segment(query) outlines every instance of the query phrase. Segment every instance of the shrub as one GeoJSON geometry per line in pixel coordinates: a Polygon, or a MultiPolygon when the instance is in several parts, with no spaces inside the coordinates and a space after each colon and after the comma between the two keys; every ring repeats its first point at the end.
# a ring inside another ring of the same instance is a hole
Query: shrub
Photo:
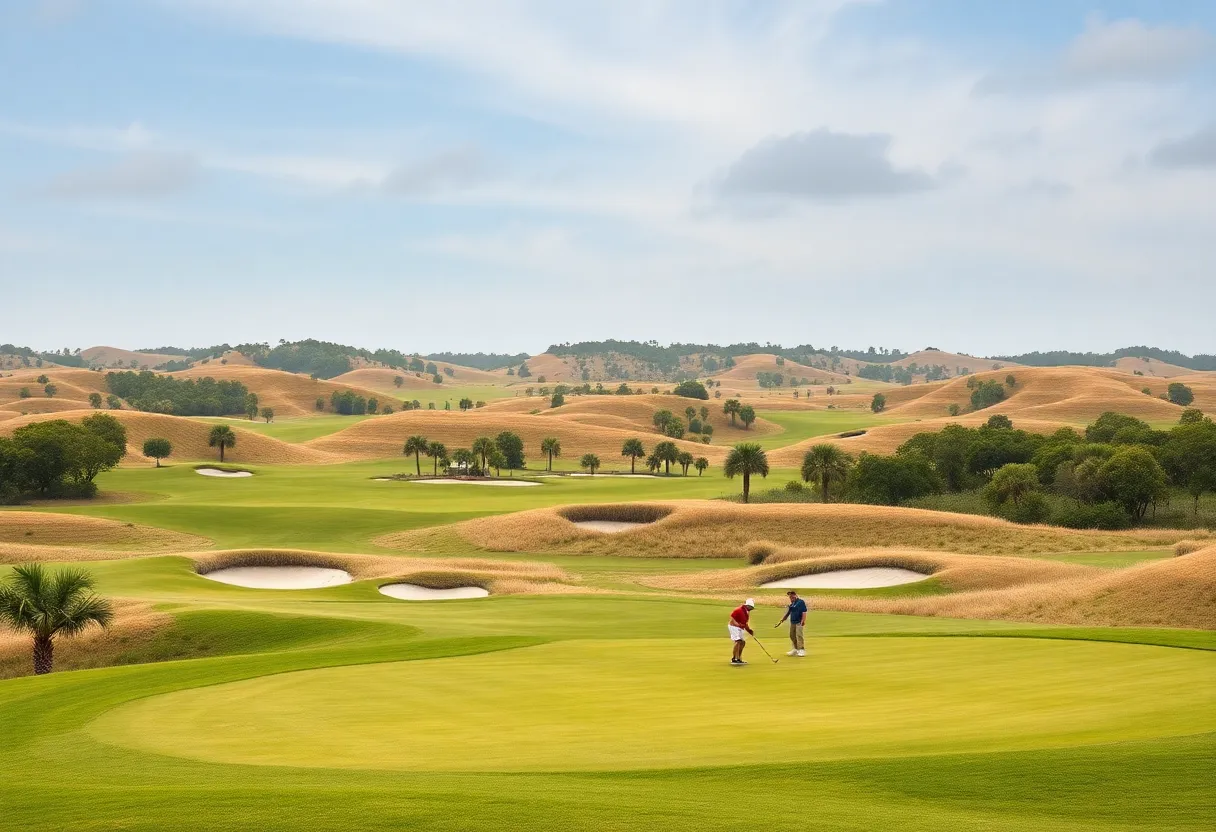
{"type": "Polygon", "coordinates": [[[881,413],[886,408],[886,398],[884,394],[880,393],[875,393],[873,397],[870,406],[873,413],[881,413]]]}
{"type": "Polygon", "coordinates": [[[1130,519],[1120,506],[1112,502],[1103,502],[1092,504],[1070,502],[1053,514],[1051,522],[1056,525],[1077,529],[1093,529],[1114,530],[1127,529],[1131,524],[1130,519]]]}
{"type": "Polygon", "coordinates": [[[688,380],[678,384],[672,391],[674,395],[690,398],[705,400],[709,400],[709,394],[705,386],[701,382],[693,380],[688,380]]]}
{"type": "Polygon", "coordinates": [[[996,381],[981,381],[974,386],[970,399],[972,410],[980,410],[996,404],[1005,399],[1006,395],[1005,387],[996,381]]]}
{"type": "Polygon", "coordinates": [[[1183,383],[1177,382],[1173,382],[1168,385],[1167,390],[1167,398],[1173,403],[1185,407],[1190,405],[1194,400],[1194,395],[1192,389],[1183,383]]]}

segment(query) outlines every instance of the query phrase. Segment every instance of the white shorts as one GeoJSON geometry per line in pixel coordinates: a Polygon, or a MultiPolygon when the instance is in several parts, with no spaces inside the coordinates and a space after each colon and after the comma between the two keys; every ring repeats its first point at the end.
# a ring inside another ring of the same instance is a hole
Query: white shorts
{"type": "Polygon", "coordinates": [[[746,641],[746,630],[736,626],[728,624],[728,631],[731,641],[746,641]]]}

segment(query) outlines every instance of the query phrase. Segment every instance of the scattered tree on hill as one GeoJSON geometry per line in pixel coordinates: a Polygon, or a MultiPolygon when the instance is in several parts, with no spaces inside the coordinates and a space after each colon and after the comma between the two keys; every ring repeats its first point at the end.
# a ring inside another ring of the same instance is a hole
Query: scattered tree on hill
{"type": "Polygon", "coordinates": [[[565,403],[565,398],[564,394],[557,392],[552,395],[551,400],[551,408],[557,408],[561,406],[565,403]]]}
{"type": "Polygon", "coordinates": [[[52,672],[54,663],[54,645],[56,638],[77,636],[94,624],[106,628],[114,618],[111,602],[93,594],[94,583],[90,574],[82,569],[68,568],[49,574],[40,563],[15,566],[0,590],[0,622],[33,638],[33,673],[40,675],[52,672]]]}
{"type": "Polygon", "coordinates": [[[1179,425],[1185,425],[1211,423],[1212,420],[1203,413],[1203,411],[1197,408],[1189,408],[1183,412],[1179,420],[1179,425]]]}
{"type": "Polygon", "coordinates": [[[1014,388],[1017,383],[1016,377],[1012,374],[1007,374],[1005,381],[1006,386],[1010,388],[1014,388]]]}
{"type": "Polygon", "coordinates": [[[47,384],[49,381],[49,377],[45,374],[40,374],[36,379],[36,383],[43,385],[47,384]]]}
{"type": "Polygon", "coordinates": [[[675,420],[674,414],[670,410],[662,409],[655,412],[652,417],[653,424],[660,433],[664,433],[668,424],[675,420]]]}
{"type": "Polygon", "coordinates": [[[245,397],[244,403],[245,413],[248,419],[252,421],[257,418],[259,407],[259,398],[256,393],[250,392],[245,397]]]}
{"type": "Polygon", "coordinates": [[[468,398],[461,398],[459,401],[459,407],[462,412],[466,412],[471,409],[472,409],[474,404],[472,399],[468,398]]]}
{"type": "Polygon", "coordinates": [[[443,444],[438,442],[432,442],[427,445],[425,454],[433,460],[433,474],[437,475],[440,464],[447,465],[448,459],[447,447],[443,444]]]}
{"type": "Polygon", "coordinates": [[[260,410],[260,416],[268,423],[274,418],[275,412],[273,408],[269,407],[262,407],[260,410]]]}
{"type": "Polygon", "coordinates": [[[1167,390],[1167,397],[1170,402],[1185,407],[1190,405],[1194,400],[1194,395],[1192,389],[1186,385],[1180,382],[1173,382],[1168,385],[1167,390]]]}
{"type": "Polygon", "coordinates": [[[416,435],[408,438],[404,444],[403,453],[406,455],[414,454],[416,463],[416,475],[420,476],[420,456],[426,453],[429,446],[427,439],[422,436],[416,435]]]}
{"type": "Polygon", "coordinates": [[[736,416],[740,413],[741,407],[741,402],[737,399],[727,399],[724,403],[722,408],[724,413],[730,416],[732,426],[736,425],[736,416]]]}
{"type": "MultiPolygon", "coordinates": [[[[427,362],[424,368],[424,372],[430,375],[434,376],[438,375],[439,371],[437,365],[432,362],[427,362]]],[[[439,380],[442,382],[442,379],[439,380]]]]}
{"type": "Polygon", "coordinates": [[[846,479],[853,461],[852,457],[833,444],[821,443],[810,448],[804,456],[801,468],[802,479],[807,482],[816,482],[820,487],[821,499],[825,502],[830,502],[830,486],[835,482],[843,483],[846,479]]]}
{"type": "Polygon", "coordinates": [[[694,466],[698,472],[699,476],[703,475],[704,470],[708,468],[710,463],[708,459],[704,457],[697,457],[694,462],[694,466]]]}
{"type": "Polygon", "coordinates": [[[701,382],[694,380],[686,380],[676,385],[672,391],[674,395],[690,398],[708,400],[709,394],[705,386],[701,382]]]}
{"type": "Polygon", "coordinates": [[[495,437],[495,444],[505,459],[504,467],[511,471],[525,468],[524,445],[523,440],[516,434],[510,431],[503,431],[495,437]]]}
{"type": "Polygon", "coordinates": [[[47,383],[44,387],[44,391],[45,395],[49,398],[53,398],[57,394],[58,390],[57,386],[52,383],[47,383]]]}
{"type": "Polygon", "coordinates": [[[687,476],[689,467],[694,464],[695,460],[692,454],[686,451],[683,451],[678,453],[676,461],[682,468],[684,476],[687,476]]]}
{"type": "Polygon", "coordinates": [[[88,400],[92,408],[97,409],[101,408],[103,400],[101,394],[97,392],[93,392],[88,395],[88,400]]]}
{"type": "Polygon", "coordinates": [[[700,407],[699,412],[700,419],[703,423],[708,421],[710,412],[708,407],[704,405],[700,407]]]}
{"type": "Polygon", "coordinates": [[[972,409],[979,410],[992,406],[1004,400],[1006,396],[1005,387],[996,381],[979,381],[972,389],[970,400],[972,409]]]}
{"type": "Polygon", "coordinates": [[[393,383],[395,387],[400,388],[404,385],[404,378],[398,374],[393,377],[393,383]]]}
{"type": "Polygon", "coordinates": [[[525,361],[521,363],[517,371],[518,377],[523,378],[527,378],[533,376],[525,361]]]}
{"type": "Polygon", "coordinates": [[[236,443],[236,435],[228,425],[217,425],[210,431],[208,443],[210,447],[219,447],[219,461],[222,463],[225,457],[225,449],[234,447],[236,443]]]}
{"type": "Polygon", "coordinates": [[[543,375],[537,377],[537,382],[540,384],[545,384],[546,382],[546,377],[543,375]]]}
{"type": "Polygon", "coordinates": [[[438,374],[434,374],[432,377],[432,382],[435,384],[443,384],[444,380],[442,376],[438,374]]]}
{"type": "Polygon", "coordinates": [[[701,434],[703,427],[703,425],[699,418],[694,417],[689,421],[688,432],[694,434],[701,434]]]}
{"type": "Polygon", "coordinates": [[[871,402],[871,410],[875,413],[880,413],[884,411],[886,406],[886,396],[882,393],[875,393],[871,402]]]}
{"type": "Polygon", "coordinates": [[[756,416],[754,408],[750,405],[743,405],[738,412],[739,419],[743,423],[745,430],[750,429],[750,425],[755,422],[756,416]]]}
{"type": "Polygon", "coordinates": [[[587,453],[581,457],[580,462],[581,467],[588,470],[593,476],[602,464],[599,457],[591,453],[587,453]]]}
{"type": "Polygon", "coordinates": [[[737,475],[742,475],[743,481],[742,495],[745,503],[749,502],[751,476],[757,474],[765,478],[770,470],[766,454],[759,444],[753,443],[742,443],[735,446],[730,452],[724,464],[723,471],[728,478],[733,478],[737,475]]]}
{"type": "Polygon", "coordinates": [[[547,455],[548,459],[547,464],[547,471],[551,472],[553,458],[561,455],[561,445],[559,440],[554,437],[547,437],[540,443],[541,452],[547,455]]]}
{"type": "Polygon", "coordinates": [[[953,417],[959,416],[961,410],[960,406],[956,403],[951,403],[947,408],[948,414],[953,417]]]}
{"type": "Polygon", "coordinates": [[[654,451],[654,455],[664,463],[664,473],[670,475],[670,465],[678,460],[679,451],[674,442],[668,441],[664,441],[656,444],[654,451]]]}
{"type": "Polygon", "coordinates": [[[122,409],[122,400],[116,395],[110,394],[106,396],[106,404],[109,409],[122,409]]]}
{"type": "Polygon", "coordinates": [[[993,414],[987,421],[985,426],[991,429],[1012,429],[1013,425],[1012,421],[1006,414],[993,414]]]}
{"type": "Polygon", "coordinates": [[[636,459],[647,455],[643,444],[640,439],[634,438],[625,441],[622,447],[621,456],[626,456],[630,457],[631,463],[631,473],[635,473],[635,467],[636,459]]]}
{"type": "Polygon", "coordinates": [[[315,401],[315,410],[319,412],[323,412],[325,408],[325,401],[323,397],[318,397],[315,401]]]}
{"type": "Polygon", "coordinates": [[[31,393],[29,387],[23,387],[18,391],[19,398],[24,399],[31,397],[31,393]]]}
{"type": "Polygon", "coordinates": [[[684,412],[686,418],[691,428],[691,425],[696,416],[697,411],[695,407],[690,406],[686,407],[684,412]]]}
{"type": "Polygon", "coordinates": [[[168,439],[161,438],[150,438],[144,441],[142,452],[144,456],[155,460],[157,468],[161,467],[161,460],[170,456],[172,452],[172,446],[168,439]]]}
{"type": "Polygon", "coordinates": [[[708,444],[714,431],[713,425],[706,423],[702,423],[700,432],[702,436],[702,441],[707,444],[708,444]]]}

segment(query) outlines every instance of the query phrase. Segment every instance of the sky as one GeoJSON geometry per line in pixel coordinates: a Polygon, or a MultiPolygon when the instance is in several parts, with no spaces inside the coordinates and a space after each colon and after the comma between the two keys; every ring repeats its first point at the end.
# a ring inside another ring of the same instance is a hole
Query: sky
{"type": "Polygon", "coordinates": [[[1216,353],[1216,4],[1209,0],[979,3],[968,0],[688,0],[447,0],[2,0],[0,24],[0,341],[46,349],[104,344],[136,348],[312,338],[407,351],[539,352],[551,343],[605,339],[939,348],[985,356],[1052,349],[1103,350],[1138,344],[1216,353]]]}

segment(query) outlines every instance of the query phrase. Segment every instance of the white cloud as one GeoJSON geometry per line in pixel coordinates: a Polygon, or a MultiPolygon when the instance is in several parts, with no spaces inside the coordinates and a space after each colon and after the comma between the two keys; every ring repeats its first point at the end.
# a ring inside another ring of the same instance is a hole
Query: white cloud
{"type": "Polygon", "coordinates": [[[137,153],[125,156],[114,163],[67,172],[55,177],[44,189],[49,196],[72,199],[157,198],[180,193],[194,184],[198,170],[197,160],[187,154],[137,153]]]}
{"type": "Polygon", "coordinates": [[[1216,125],[1196,132],[1183,138],[1165,141],[1156,146],[1150,154],[1150,161],[1159,167],[1183,169],[1206,168],[1216,169],[1216,125]]]}

